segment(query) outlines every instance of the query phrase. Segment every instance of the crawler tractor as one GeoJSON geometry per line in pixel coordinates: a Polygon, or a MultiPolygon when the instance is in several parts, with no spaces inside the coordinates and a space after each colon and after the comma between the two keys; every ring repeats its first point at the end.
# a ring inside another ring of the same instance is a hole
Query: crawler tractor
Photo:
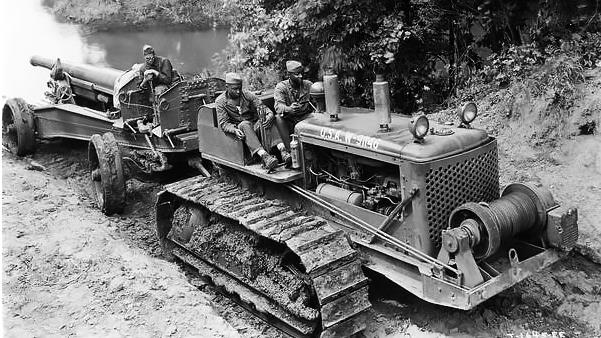
{"type": "Polygon", "coordinates": [[[381,77],[374,84],[375,110],[339,107],[337,76],[327,75],[311,89],[317,112],[294,127],[298,140],[300,169],[280,167],[269,174],[250,158],[244,144],[218,129],[214,105],[203,105],[198,114],[198,148],[205,165],[213,168],[211,173],[168,184],[156,200],[157,233],[164,250],[196,268],[258,315],[293,336],[349,336],[364,329],[369,308],[367,271],[391,281],[428,302],[465,310],[472,308],[558,260],[574,246],[578,235],[576,210],[559,205],[546,188],[533,183],[513,183],[500,190],[497,141],[486,133],[470,126],[477,114],[476,104],[468,103],[459,109],[456,125],[436,124],[425,116],[406,117],[390,114],[387,84],[381,77]]]}

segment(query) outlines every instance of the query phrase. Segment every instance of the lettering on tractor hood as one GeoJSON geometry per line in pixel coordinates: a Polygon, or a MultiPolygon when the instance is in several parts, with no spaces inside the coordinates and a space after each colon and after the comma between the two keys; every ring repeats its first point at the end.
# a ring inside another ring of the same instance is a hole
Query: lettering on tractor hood
{"type": "Polygon", "coordinates": [[[398,116],[393,115],[390,132],[382,132],[378,131],[377,119],[373,110],[361,108],[351,108],[341,107],[340,121],[330,122],[327,115],[315,114],[310,118],[298,123],[294,132],[301,136],[301,141],[311,143],[310,139],[317,139],[341,145],[372,151],[384,155],[398,157],[402,159],[418,162],[425,162],[457,154],[484,144],[491,139],[484,130],[453,127],[438,124],[430,120],[430,128],[450,130],[454,133],[439,135],[428,134],[425,138],[423,143],[415,143],[414,139],[409,130],[410,117],[398,116]]]}

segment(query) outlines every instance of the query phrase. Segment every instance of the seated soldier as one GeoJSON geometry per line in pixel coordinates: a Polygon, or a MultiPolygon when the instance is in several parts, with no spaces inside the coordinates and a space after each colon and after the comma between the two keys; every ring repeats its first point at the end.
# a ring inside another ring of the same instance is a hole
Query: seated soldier
{"type": "Polygon", "coordinates": [[[154,94],[159,95],[168,89],[174,80],[172,64],[169,59],[156,55],[153,47],[149,45],[145,45],[143,48],[143,54],[145,61],[140,70],[140,74],[143,79],[140,84],[140,88],[148,89],[149,82],[154,89],[154,94]]]}
{"type": "Polygon", "coordinates": [[[257,96],[245,90],[242,90],[242,78],[237,73],[228,73],[226,76],[226,91],[217,97],[215,101],[215,106],[220,129],[227,133],[232,134],[239,139],[244,141],[250,150],[252,156],[258,154],[261,158],[266,169],[271,170],[276,167],[278,163],[276,158],[267,151],[275,147],[280,151],[282,159],[287,165],[291,165],[291,155],[287,150],[274,123],[274,115],[261,101],[257,96]],[[267,112],[263,120],[259,119],[259,114],[263,112],[267,112]],[[260,140],[259,137],[264,140],[263,145],[260,140]]]}
{"type": "Polygon", "coordinates": [[[280,82],[276,85],[274,92],[274,100],[275,110],[285,123],[289,133],[294,133],[294,128],[297,123],[309,117],[310,113],[312,113],[313,109],[309,102],[310,96],[309,94],[312,83],[307,80],[303,80],[303,67],[301,63],[297,61],[289,60],[286,64],[288,79],[280,82]]]}

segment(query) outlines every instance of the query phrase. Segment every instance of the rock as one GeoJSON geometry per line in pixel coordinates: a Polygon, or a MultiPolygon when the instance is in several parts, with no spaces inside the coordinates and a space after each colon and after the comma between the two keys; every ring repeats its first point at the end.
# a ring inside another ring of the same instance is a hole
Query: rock
{"type": "Polygon", "coordinates": [[[49,195],[44,192],[39,192],[41,193],[36,193],[33,198],[35,200],[33,201],[38,201],[47,197],[49,197],[47,196],[49,195]]]}
{"type": "Polygon", "coordinates": [[[121,291],[124,287],[124,280],[122,277],[118,277],[113,279],[112,279],[110,283],[109,284],[109,290],[112,292],[116,292],[121,291]]]}
{"type": "Polygon", "coordinates": [[[45,167],[37,162],[35,161],[31,161],[29,165],[25,168],[28,170],[42,171],[46,171],[46,167],[45,167]]]}
{"type": "Polygon", "coordinates": [[[490,324],[494,323],[494,320],[497,316],[494,312],[488,309],[484,309],[484,310],[482,313],[482,317],[487,325],[492,325],[490,324]]]}
{"type": "Polygon", "coordinates": [[[166,327],[166,328],[163,335],[161,336],[166,337],[167,337],[175,335],[177,332],[178,331],[177,328],[174,324],[171,324],[166,327]]]}

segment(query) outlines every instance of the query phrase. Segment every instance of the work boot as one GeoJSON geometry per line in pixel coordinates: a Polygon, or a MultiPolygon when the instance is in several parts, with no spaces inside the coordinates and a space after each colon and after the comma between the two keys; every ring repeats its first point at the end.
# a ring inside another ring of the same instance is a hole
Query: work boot
{"type": "Polygon", "coordinates": [[[263,162],[263,166],[269,171],[270,171],[276,167],[278,163],[277,159],[275,156],[268,154],[270,153],[266,153],[261,156],[263,162]]]}
{"type": "Polygon", "coordinates": [[[292,163],[292,158],[290,153],[286,150],[281,150],[283,151],[280,151],[283,162],[286,164],[286,167],[291,167],[292,163]]]}

